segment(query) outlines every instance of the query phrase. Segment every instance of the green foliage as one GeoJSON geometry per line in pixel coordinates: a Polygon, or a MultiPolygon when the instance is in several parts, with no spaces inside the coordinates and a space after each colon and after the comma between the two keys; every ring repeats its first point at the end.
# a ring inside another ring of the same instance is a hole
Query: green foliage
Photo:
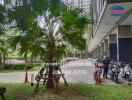
{"type": "Polygon", "coordinates": [[[57,58],[57,61],[61,59],[60,58],[64,55],[65,55],[65,51],[63,47],[64,46],[60,46],[56,48],[56,50],[55,54],[57,58]]]}
{"type": "Polygon", "coordinates": [[[29,65],[31,66],[26,66],[26,64],[6,64],[4,67],[5,70],[25,70],[27,68],[28,69],[30,69],[34,66],[29,65]]]}
{"type": "Polygon", "coordinates": [[[5,11],[6,13],[6,8],[4,6],[0,5],[0,36],[4,34],[5,30],[5,25],[7,22],[6,17],[5,13],[6,15],[5,11]]]}
{"type": "Polygon", "coordinates": [[[86,44],[86,40],[82,38],[82,35],[84,31],[85,26],[87,23],[87,21],[85,17],[79,15],[79,11],[77,10],[68,10],[62,17],[62,19],[61,17],[63,24],[64,22],[64,26],[61,30],[62,34],[64,34],[65,38],[66,37],[70,44],[81,50],[84,50],[86,45],[85,42],[86,44]]]}
{"type": "MultiPolygon", "coordinates": [[[[46,10],[48,9],[49,2],[47,2],[52,0],[29,0],[30,4],[30,5],[32,8],[32,10],[36,13],[40,15],[41,14],[46,10]]],[[[31,12],[32,12],[32,11],[31,10],[31,12]]]]}
{"type": "Polygon", "coordinates": [[[38,63],[34,63],[33,65],[24,63],[25,64],[6,64],[4,68],[6,70],[23,70],[28,69],[28,70],[33,68],[35,66],[40,66],[42,64],[38,63]]]}
{"type": "Polygon", "coordinates": [[[66,56],[67,56],[71,57],[74,56],[74,52],[75,54],[74,49],[70,48],[71,49],[67,49],[66,52],[66,56]]]}
{"type": "Polygon", "coordinates": [[[6,8],[7,14],[9,27],[13,29],[16,28],[16,30],[18,34],[10,38],[10,43],[12,48],[19,50],[19,53],[25,57],[30,53],[31,53],[31,57],[35,57],[39,56],[43,59],[47,60],[52,59],[58,60],[65,54],[66,44],[64,43],[68,43],[77,48],[81,50],[85,49],[86,44],[86,40],[82,38],[82,35],[84,31],[84,29],[87,23],[87,18],[81,15],[81,11],[78,9],[67,9],[67,7],[63,4],[61,0],[14,0],[14,5],[12,1],[13,0],[7,0],[9,1],[5,1],[5,4],[1,7],[4,7],[8,5],[7,10],[6,8]],[[60,27],[57,27],[57,23],[60,27]],[[56,33],[56,28],[58,28],[58,29],[56,33]]]}

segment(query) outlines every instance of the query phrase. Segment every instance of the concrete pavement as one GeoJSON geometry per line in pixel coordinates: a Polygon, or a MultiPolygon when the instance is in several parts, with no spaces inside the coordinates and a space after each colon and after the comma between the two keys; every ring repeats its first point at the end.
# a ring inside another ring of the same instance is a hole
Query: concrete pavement
{"type": "MultiPolygon", "coordinates": [[[[63,67],[62,65],[62,69],[69,84],[70,83],[78,83],[91,84],[95,84],[95,82],[93,78],[93,73],[95,69],[94,64],[89,60],[76,60],[78,61],[74,61],[64,65],[63,67]]],[[[114,82],[108,79],[104,79],[102,78],[103,83],[101,84],[106,84],[111,85],[115,84],[114,82]]]]}
{"type": "MultiPolygon", "coordinates": [[[[94,65],[91,61],[87,60],[75,60],[77,61],[73,61],[66,64],[62,66],[61,67],[66,79],[68,83],[79,83],[90,84],[94,84],[95,82],[93,78],[94,66],[94,65]]],[[[0,83],[23,83],[24,81],[25,76],[25,72],[20,72],[18,73],[0,73],[0,83]]],[[[104,79],[103,80],[103,84],[116,84],[110,80],[104,79]]],[[[28,76],[29,82],[31,78],[31,74],[34,74],[34,76],[39,72],[28,72],[28,76]]],[[[61,79],[61,82],[63,82],[63,79],[61,79]]]]}
{"type": "MultiPolygon", "coordinates": [[[[0,73],[0,83],[24,83],[25,76],[25,72],[14,72],[10,73],[0,73]]],[[[31,75],[31,74],[35,74],[36,76],[37,72],[28,72],[28,78],[30,83],[31,75]]]]}
{"type": "Polygon", "coordinates": [[[95,83],[93,79],[93,74],[94,68],[92,63],[88,60],[79,60],[70,62],[69,63],[62,66],[62,69],[65,75],[66,79],[68,82],[69,83],[81,83],[90,84],[94,84],[95,83]]]}

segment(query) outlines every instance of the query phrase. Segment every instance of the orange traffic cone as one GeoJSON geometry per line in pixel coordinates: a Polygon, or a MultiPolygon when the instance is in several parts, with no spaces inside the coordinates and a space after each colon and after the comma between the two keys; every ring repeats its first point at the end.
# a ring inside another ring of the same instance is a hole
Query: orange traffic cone
{"type": "Polygon", "coordinates": [[[29,83],[28,78],[28,74],[26,69],[25,79],[24,83],[29,83]]]}
{"type": "Polygon", "coordinates": [[[101,85],[101,76],[100,72],[97,71],[96,76],[96,84],[101,85]]]}

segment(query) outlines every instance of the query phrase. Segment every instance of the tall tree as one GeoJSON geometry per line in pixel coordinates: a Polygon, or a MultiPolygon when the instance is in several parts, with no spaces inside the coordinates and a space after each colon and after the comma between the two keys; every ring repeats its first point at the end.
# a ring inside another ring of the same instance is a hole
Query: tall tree
{"type": "Polygon", "coordinates": [[[7,46],[3,45],[6,43],[5,42],[3,38],[4,33],[5,35],[6,30],[7,18],[6,7],[4,6],[2,1],[0,1],[0,66],[1,68],[0,69],[3,69],[4,65],[2,61],[3,58],[6,53],[6,49],[8,48],[4,48],[7,46]]]}
{"type": "MultiPolygon", "coordinates": [[[[85,39],[82,38],[82,33],[84,32],[84,28],[87,23],[87,21],[86,17],[82,15],[80,10],[78,9],[67,9],[66,4],[65,6],[61,0],[11,0],[7,0],[9,1],[5,3],[8,9],[8,17],[9,17],[8,21],[11,23],[12,27],[17,27],[20,34],[12,38],[12,45],[13,45],[15,49],[19,43],[20,52],[26,56],[28,52],[32,52],[32,56],[38,56],[38,55],[46,61],[54,62],[60,59],[65,52],[67,42],[68,43],[72,45],[72,46],[82,50],[83,49],[85,49],[85,39]]],[[[52,74],[53,69],[51,65],[49,68],[49,74],[47,84],[47,88],[52,88],[54,87],[53,83],[52,74]]]]}

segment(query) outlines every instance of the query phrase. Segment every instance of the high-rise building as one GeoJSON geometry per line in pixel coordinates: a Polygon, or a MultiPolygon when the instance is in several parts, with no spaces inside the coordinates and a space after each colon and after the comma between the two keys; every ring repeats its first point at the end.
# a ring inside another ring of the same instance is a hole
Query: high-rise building
{"type": "Polygon", "coordinates": [[[68,4],[73,7],[79,8],[86,12],[88,12],[90,5],[90,0],[67,0],[68,4]]]}

